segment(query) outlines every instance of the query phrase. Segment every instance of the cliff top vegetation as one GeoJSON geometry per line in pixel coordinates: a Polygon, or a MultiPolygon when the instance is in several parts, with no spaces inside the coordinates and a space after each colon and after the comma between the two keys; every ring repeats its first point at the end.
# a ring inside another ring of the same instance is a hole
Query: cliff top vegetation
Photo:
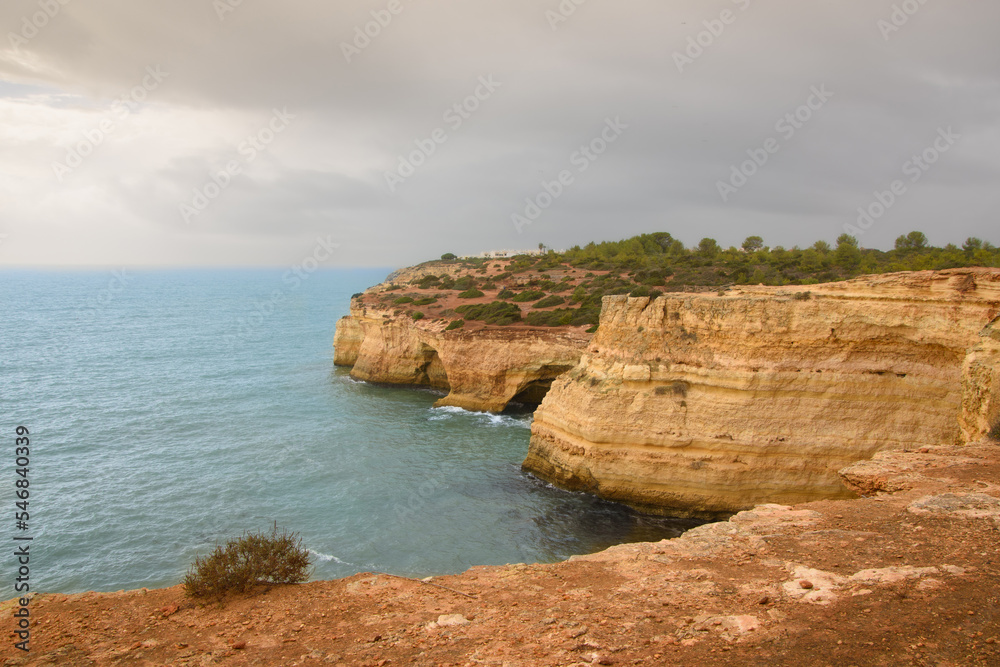
{"type": "Polygon", "coordinates": [[[480,322],[480,326],[597,326],[603,296],[621,294],[656,297],[665,292],[717,290],[736,285],[807,285],[844,280],[863,275],[915,270],[938,270],[973,266],[1000,267],[1000,248],[978,238],[968,238],[960,247],[951,243],[943,247],[930,246],[924,233],[916,231],[899,237],[891,251],[862,248],[856,238],[843,233],[833,245],[821,240],[806,248],[767,247],[761,236],[750,236],[738,247],[721,248],[714,239],[706,238],[689,248],[666,232],[645,234],[619,241],[593,242],[561,252],[552,251],[539,255],[520,255],[507,259],[459,258],[448,252],[441,259],[415,266],[366,294],[383,305],[395,307],[402,315],[415,305],[427,305],[427,320],[480,322]]]}

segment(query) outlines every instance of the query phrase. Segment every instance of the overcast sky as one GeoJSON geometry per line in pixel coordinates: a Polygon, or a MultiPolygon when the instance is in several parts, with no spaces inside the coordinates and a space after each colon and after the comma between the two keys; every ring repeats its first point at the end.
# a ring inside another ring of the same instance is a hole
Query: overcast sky
{"type": "Polygon", "coordinates": [[[469,254],[500,248],[562,247],[665,230],[692,246],[707,235],[727,247],[757,233],[770,245],[806,245],[856,229],[862,246],[889,248],[897,235],[918,229],[938,246],[974,235],[1000,244],[1000,3],[977,0],[563,0],[289,0],[5,0],[0,7],[0,265],[292,265],[323,244],[336,243],[329,266],[402,266],[450,252],[469,254]],[[859,206],[877,215],[858,226],[859,206]]]}

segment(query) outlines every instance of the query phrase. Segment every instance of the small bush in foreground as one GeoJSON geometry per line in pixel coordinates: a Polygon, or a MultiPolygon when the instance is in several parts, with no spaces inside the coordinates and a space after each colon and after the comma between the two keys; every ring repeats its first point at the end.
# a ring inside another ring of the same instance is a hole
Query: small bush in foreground
{"type": "Polygon", "coordinates": [[[466,299],[479,298],[485,296],[484,292],[481,291],[475,288],[472,288],[462,292],[458,296],[458,298],[466,299]]]}
{"type": "Polygon", "coordinates": [[[297,534],[278,529],[276,525],[270,533],[245,533],[239,538],[230,541],[224,546],[217,546],[209,556],[196,558],[184,580],[185,594],[191,597],[221,597],[229,593],[247,593],[260,584],[287,584],[304,582],[309,576],[310,560],[308,550],[304,548],[297,534]]]}
{"type": "Polygon", "coordinates": [[[415,321],[422,320],[425,316],[424,312],[419,311],[415,311],[411,314],[411,318],[415,321]]]}
{"type": "Polygon", "coordinates": [[[466,322],[462,319],[452,321],[446,328],[445,331],[449,331],[457,329],[464,327],[465,323],[466,322]]]}

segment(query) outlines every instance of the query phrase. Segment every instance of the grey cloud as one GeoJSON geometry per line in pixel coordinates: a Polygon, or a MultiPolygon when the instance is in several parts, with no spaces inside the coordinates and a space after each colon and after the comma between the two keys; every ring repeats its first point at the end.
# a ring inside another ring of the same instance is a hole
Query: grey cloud
{"type": "MultiPolygon", "coordinates": [[[[784,245],[834,239],[855,210],[898,174],[902,162],[932,141],[938,127],[951,126],[970,139],[949,152],[863,242],[884,243],[911,229],[923,229],[935,240],[960,242],[966,235],[995,236],[997,153],[975,146],[975,137],[996,136],[1000,91],[999,6],[965,0],[926,4],[886,41],[876,22],[891,15],[894,1],[760,2],[674,2],[589,0],[553,32],[544,14],[559,2],[424,2],[401,0],[404,9],[348,64],[340,47],[388,1],[243,3],[221,21],[208,1],[188,0],[163,3],[122,0],[71,1],[27,47],[43,68],[34,69],[0,58],[0,77],[108,100],[133,87],[147,65],[160,63],[171,75],[155,96],[158,104],[217,113],[261,113],[284,105],[310,120],[269,167],[277,176],[244,175],[199,219],[206,233],[269,237],[336,228],[352,246],[351,260],[369,264],[414,262],[444,252],[546,243],[558,247],[655,230],[669,230],[691,244],[708,234],[729,246],[752,232],[784,245]],[[567,165],[570,153],[592,138],[606,117],[621,116],[631,127],[537,222],[517,235],[509,216],[567,165]],[[715,184],[775,132],[775,121],[805,102],[811,86],[826,84],[835,94],[727,204],[721,201],[715,184]],[[392,195],[383,174],[443,121],[442,112],[474,90],[478,76],[491,74],[504,84],[392,195]],[[681,74],[673,56],[727,8],[736,18],[681,74]],[[323,164],[344,153],[350,137],[351,151],[363,151],[361,173],[323,164]],[[941,211],[952,212],[943,229],[941,211]]],[[[198,236],[177,221],[176,199],[198,185],[231,148],[225,145],[138,172],[127,186],[109,179],[103,186],[145,224],[198,236]]],[[[0,23],[9,27],[37,9],[35,1],[13,0],[0,8],[0,23]]]]}

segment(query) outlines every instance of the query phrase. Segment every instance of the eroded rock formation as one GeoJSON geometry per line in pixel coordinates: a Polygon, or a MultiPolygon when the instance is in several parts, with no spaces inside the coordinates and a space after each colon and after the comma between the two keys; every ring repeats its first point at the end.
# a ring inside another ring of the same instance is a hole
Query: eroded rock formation
{"type": "Polygon", "coordinates": [[[1000,269],[957,269],[882,275],[810,287],[736,289],[721,295],[668,294],[657,299],[606,296],[599,330],[576,368],[558,379],[536,413],[525,469],[565,488],[588,491],[651,512],[713,518],[769,502],[789,503],[848,496],[835,471],[884,450],[969,442],[996,431],[1000,417],[1000,334],[994,321],[1000,309],[1000,269]]]}
{"type": "Polygon", "coordinates": [[[335,364],[352,367],[351,376],[364,381],[404,385],[423,385],[449,390],[449,394],[436,403],[441,406],[454,406],[477,411],[501,411],[513,400],[538,403],[555,378],[576,365],[590,337],[576,329],[503,328],[474,331],[444,331],[445,324],[440,322],[415,322],[408,317],[397,316],[390,310],[367,306],[356,300],[352,304],[351,315],[338,321],[335,339],[335,364]]]}

